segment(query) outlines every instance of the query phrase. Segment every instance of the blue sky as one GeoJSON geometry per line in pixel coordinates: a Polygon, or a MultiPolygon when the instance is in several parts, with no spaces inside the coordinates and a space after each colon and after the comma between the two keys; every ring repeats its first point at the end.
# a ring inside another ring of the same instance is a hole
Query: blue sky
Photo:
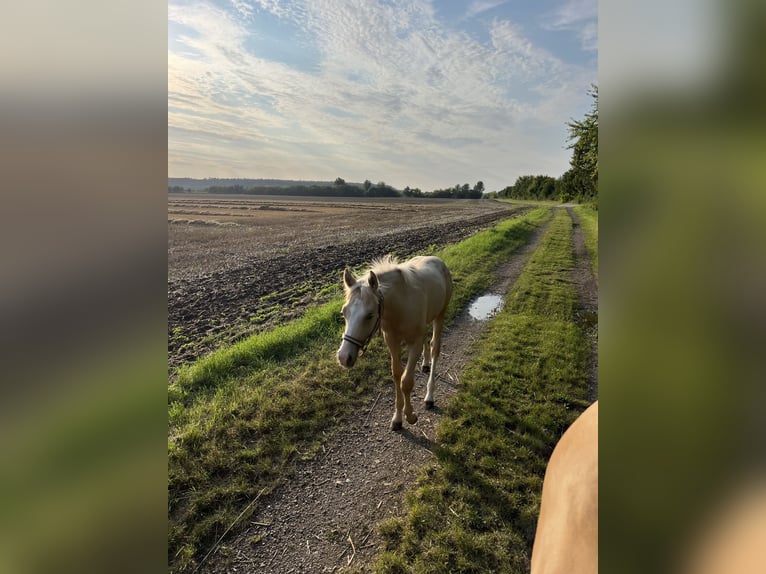
{"type": "Polygon", "coordinates": [[[171,0],[168,5],[168,172],[173,177],[232,177],[364,181],[382,181],[399,188],[418,187],[425,191],[483,180],[487,190],[502,189],[524,174],[560,175],[567,169],[571,151],[566,148],[566,121],[581,118],[590,108],[589,86],[597,81],[597,0],[470,0],[171,0]]]}

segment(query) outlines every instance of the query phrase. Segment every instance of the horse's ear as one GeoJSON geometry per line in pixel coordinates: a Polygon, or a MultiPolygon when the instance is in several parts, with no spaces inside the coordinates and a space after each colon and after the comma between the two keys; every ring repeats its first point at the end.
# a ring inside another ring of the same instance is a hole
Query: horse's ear
{"type": "Polygon", "coordinates": [[[345,285],[349,288],[350,288],[356,283],[356,279],[348,268],[344,269],[344,273],[343,277],[345,285]]]}
{"type": "Polygon", "coordinates": [[[373,271],[370,271],[369,274],[368,285],[374,290],[378,289],[379,283],[378,279],[377,277],[373,271]]]}

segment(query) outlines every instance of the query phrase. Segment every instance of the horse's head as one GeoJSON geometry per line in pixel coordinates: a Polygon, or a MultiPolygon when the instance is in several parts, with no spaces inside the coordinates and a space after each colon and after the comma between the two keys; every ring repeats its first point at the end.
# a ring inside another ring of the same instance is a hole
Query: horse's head
{"type": "Polygon", "coordinates": [[[338,362],[345,368],[350,368],[355,364],[359,351],[364,349],[380,327],[382,312],[383,299],[379,289],[378,277],[370,270],[367,282],[358,281],[347,268],[343,277],[345,286],[346,298],[342,310],[345,322],[345,328],[341,345],[337,353],[338,362]]]}

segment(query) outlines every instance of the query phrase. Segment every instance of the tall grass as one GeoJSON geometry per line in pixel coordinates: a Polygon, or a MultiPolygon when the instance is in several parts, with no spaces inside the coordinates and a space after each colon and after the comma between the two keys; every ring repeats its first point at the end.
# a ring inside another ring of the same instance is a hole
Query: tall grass
{"type": "Polygon", "coordinates": [[[565,429],[587,405],[589,345],[573,319],[577,293],[570,279],[573,260],[570,217],[561,209],[517,283],[506,304],[475,348],[476,356],[461,375],[462,389],[449,405],[438,430],[434,462],[425,467],[408,499],[408,511],[404,517],[391,519],[379,525],[386,547],[376,559],[375,568],[379,573],[514,572],[528,571],[544,470],[553,447],[565,429]]]}
{"type": "MultiPolygon", "coordinates": [[[[341,296],[340,292],[331,302],[309,310],[302,318],[217,351],[180,370],[177,379],[169,386],[168,493],[169,538],[168,557],[172,572],[189,571],[238,516],[243,523],[258,507],[249,505],[261,492],[268,493],[289,475],[296,459],[312,457],[320,446],[324,432],[329,436],[350,410],[359,408],[378,386],[387,385],[390,377],[387,353],[379,338],[371,343],[366,359],[351,370],[342,370],[333,356],[341,337],[343,323],[340,316],[341,296]]],[[[435,254],[443,257],[454,275],[455,291],[450,313],[454,315],[463,304],[489,284],[494,267],[512,251],[527,241],[532,232],[550,217],[550,210],[540,209],[503,223],[435,254]]]]}

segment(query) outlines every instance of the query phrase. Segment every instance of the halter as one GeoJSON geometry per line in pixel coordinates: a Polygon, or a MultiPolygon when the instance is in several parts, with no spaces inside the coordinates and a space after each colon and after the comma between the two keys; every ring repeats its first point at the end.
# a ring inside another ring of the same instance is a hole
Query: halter
{"type": "Polygon", "coordinates": [[[363,341],[362,341],[344,333],[342,340],[346,341],[354,345],[359,349],[361,354],[365,352],[368,345],[380,327],[383,310],[383,296],[380,292],[378,300],[378,317],[373,329],[367,338],[363,341]]]}

